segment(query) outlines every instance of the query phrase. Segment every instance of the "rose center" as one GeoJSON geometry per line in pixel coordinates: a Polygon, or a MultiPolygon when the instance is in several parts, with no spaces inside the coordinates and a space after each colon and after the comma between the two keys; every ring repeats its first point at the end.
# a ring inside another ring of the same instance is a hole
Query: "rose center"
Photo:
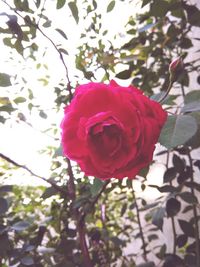
{"type": "Polygon", "coordinates": [[[102,154],[100,155],[105,156],[107,155],[112,156],[116,154],[120,148],[121,146],[122,141],[121,130],[117,125],[107,125],[97,124],[91,128],[90,135],[93,147],[94,147],[96,152],[102,154]]]}

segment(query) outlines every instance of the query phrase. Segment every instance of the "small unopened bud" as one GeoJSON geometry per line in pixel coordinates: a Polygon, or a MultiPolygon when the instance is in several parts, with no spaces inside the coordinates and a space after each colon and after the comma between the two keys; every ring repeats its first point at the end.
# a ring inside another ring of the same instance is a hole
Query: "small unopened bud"
{"type": "Polygon", "coordinates": [[[170,76],[170,80],[172,83],[178,80],[179,76],[181,76],[183,70],[184,64],[183,66],[183,61],[181,57],[180,57],[176,59],[175,59],[170,63],[169,68],[170,76]]]}
{"type": "Polygon", "coordinates": [[[183,69],[183,61],[181,57],[175,59],[170,63],[169,68],[169,72],[172,73],[179,71],[183,69]]]}

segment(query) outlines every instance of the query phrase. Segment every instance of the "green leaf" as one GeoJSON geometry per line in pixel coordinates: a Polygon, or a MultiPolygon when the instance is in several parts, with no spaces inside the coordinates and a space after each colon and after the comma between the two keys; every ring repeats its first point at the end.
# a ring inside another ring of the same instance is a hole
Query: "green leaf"
{"type": "Polygon", "coordinates": [[[5,123],[6,119],[2,116],[0,114],[0,123],[5,123]]]}
{"type": "Polygon", "coordinates": [[[0,187],[0,193],[3,193],[12,192],[13,188],[13,186],[11,185],[4,185],[0,187]]]}
{"type": "Polygon", "coordinates": [[[165,171],[163,179],[164,183],[170,182],[171,181],[176,177],[177,173],[176,169],[174,167],[170,167],[172,168],[169,168],[165,171]]]}
{"type": "Polygon", "coordinates": [[[111,1],[107,7],[107,12],[111,12],[115,6],[115,1],[111,1]]]}
{"type": "Polygon", "coordinates": [[[7,200],[1,197],[0,198],[0,215],[4,214],[6,211],[7,213],[8,207],[9,209],[8,205],[7,200]]]}
{"type": "Polygon", "coordinates": [[[15,110],[17,109],[13,108],[14,107],[10,104],[8,104],[6,105],[0,106],[0,111],[2,111],[10,113],[14,111],[15,110]]]}
{"type": "Polygon", "coordinates": [[[75,2],[69,2],[68,5],[76,22],[78,24],[79,21],[78,10],[77,6],[75,2]]]}
{"type": "Polygon", "coordinates": [[[122,71],[116,75],[117,78],[125,80],[123,79],[129,79],[131,77],[132,71],[129,69],[122,71]]]}
{"type": "Polygon", "coordinates": [[[149,185],[149,187],[156,188],[159,192],[164,193],[168,192],[173,193],[177,191],[177,188],[173,186],[169,185],[165,185],[160,187],[161,186],[153,185],[149,185]]]}
{"type": "Polygon", "coordinates": [[[199,139],[200,133],[200,112],[193,112],[189,114],[191,115],[189,116],[191,116],[196,120],[198,127],[198,129],[195,135],[189,140],[188,141],[186,144],[187,146],[191,146],[194,149],[200,147],[200,137],[199,139]]]}
{"type": "Polygon", "coordinates": [[[181,110],[182,114],[183,113],[191,112],[200,111],[200,100],[196,101],[194,101],[184,105],[184,106],[181,110]]]}
{"type": "Polygon", "coordinates": [[[187,104],[191,102],[198,101],[200,101],[200,90],[194,90],[185,95],[184,99],[184,103],[187,104]]]}
{"type": "Polygon", "coordinates": [[[192,25],[195,26],[200,27],[200,23],[199,19],[200,15],[200,11],[197,6],[193,5],[187,5],[185,2],[184,7],[185,11],[186,10],[188,18],[188,22],[192,25]]]}
{"type": "Polygon", "coordinates": [[[36,0],[35,4],[38,9],[41,3],[41,0],[36,0]]]}
{"type": "Polygon", "coordinates": [[[21,263],[26,266],[29,266],[34,264],[34,262],[33,258],[29,256],[26,256],[21,259],[21,263]]]}
{"type": "Polygon", "coordinates": [[[56,30],[61,36],[67,40],[68,40],[67,36],[66,35],[61,29],[56,29],[56,30]]]}
{"type": "Polygon", "coordinates": [[[188,221],[181,220],[179,219],[178,221],[181,229],[183,232],[185,234],[189,237],[193,237],[195,236],[195,232],[194,228],[191,223],[187,222],[188,221]]]}
{"type": "Polygon", "coordinates": [[[1,105],[6,105],[10,104],[10,99],[7,97],[0,97],[0,105],[3,106],[1,105]]]}
{"type": "Polygon", "coordinates": [[[166,250],[167,250],[166,244],[164,244],[160,247],[160,250],[157,254],[156,252],[156,256],[160,259],[163,259],[166,254],[166,250]]]}
{"type": "Polygon", "coordinates": [[[188,115],[175,115],[171,116],[168,116],[168,119],[161,132],[161,134],[159,140],[161,144],[169,149],[173,148],[180,145],[183,145],[190,139],[194,136],[197,130],[197,125],[196,121],[192,116],[188,115]]]}
{"type": "Polygon", "coordinates": [[[97,2],[94,0],[92,2],[94,9],[98,8],[97,7],[97,2]]]}
{"type": "Polygon", "coordinates": [[[183,234],[181,235],[179,235],[176,240],[176,243],[179,248],[183,247],[184,245],[185,247],[185,243],[186,244],[188,239],[187,235],[183,234]]]}
{"type": "Polygon", "coordinates": [[[67,51],[65,49],[61,48],[59,48],[59,51],[64,54],[69,55],[67,51]]]}
{"type": "Polygon", "coordinates": [[[190,192],[183,192],[178,195],[182,198],[180,199],[182,199],[186,202],[190,204],[194,204],[198,203],[198,201],[197,197],[190,192]]]}
{"type": "Polygon", "coordinates": [[[157,23],[152,23],[148,24],[143,27],[138,29],[138,32],[142,32],[146,31],[151,28],[155,26],[157,23]]]}
{"type": "Polygon", "coordinates": [[[30,227],[30,224],[28,222],[24,221],[20,221],[16,223],[11,226],[12,229],[19,232],[25,230],[30,227]]]}
{"type": "Polygon", "coordinates": [[[22,97],[18,97],[14,99],[14,102],[17,104],[26,102],[26,98],[22,97]]]}
{"type": "Polygon", "coordinates": [[[184,171],[185,167],[185,161],[175,154],[174,153],[172,161],[175,169],[176,169],[177,172],[182,173],[184,171]]]}
{"type": "Polygon", "coordinates": [[[94,196],[100,191],[103,186],[104,182],[102,180],[95,178],[93,183],[90,188],[90,189],[92,196],[94,196]]]}
{"type": "Polygon", "coordinates": [[[58,194],[58,190],[57,190],[53,187],[50,187],[46,188],[46,189],[44,193],[43,193],[41,197],[44,199],[46,199],[57,194],[58,194]]]}
{"type": "Polygon", "coordinates": [[[2,87],[6,87],[11,85],[10,79],[10,75],[9,75],[5,73],[0,73],[0,86],[2,87]]]}
{"type": "Polygon", "coordinates": [[[46,28],[50,27],[52,22],[53,21],[47,20],[42,26],[46,28]]]}
{"type": "Polygon", "coordinates": [[[56,8],[59,9],[60,9],[65,5],[66,1],[67,0],[57,0],[57,3],[56,8]]]}
{"type": "Polygon", "coordinates": [[[43,111],[41,110],[39,113],[40,117],[44,119],[48,118],[47,117],[47,114],[43,111]]]}
{"type": "MultiPolygon", "coordinates": [[[[4,254],[8,252],[11,248],[11,242],[9,241],[8,234],[6,233],[2,234],[0,236],[0,256],[4,256],[4,254]]],[[[6,266],[8,266],[7,264],[6,266]]]]}
{"type": "Polygon", "coordinates": [[[125,244],[125,241],[116,236],[111,237],[110,239],[117,247],[122,246],[125,244]]]}
{"type": "Polygon", "coordinates": [[[143,7],[150,3],[152,1],[150,0],[143,0],[142,4],[142,8],[143,7]]]}
{"type": "Polygon", "coordinates": [[[61,144],[55,151],[54,156],[57,157],[59,156],[63,156],[63,150],[61,144]]]}
{"type": "Polygon", "coordinates": [[[125,213],[127,209],[127,203],[124,203],[122,207],[120,216],[122,217],[125,213]]]}
{"type": "Polygon", "coordinates": [[[150,14],[156,17],[164,17],[166,14],[168,10],[169,5],[167,1],[161,0],[157,1],[154,1],[151,3],[150,14]]]}
{"type": "Polygon", "coordinates": [[[170,200],[169,198],[166,204],[166,210],[168,217],[172,217],[174,216],[180,211],[181,205],[180,201],[178,201],[178,200],[174,198],[170,198],[170,200]]]}
{"type": "Polygon", "coordinates": [[[162,230],[163,224],[163,220],[165,213],[165,208],[161,207],[159,208],[154,212],[152,220],[152,223],[157,226],[160,230],[162,230]]]}

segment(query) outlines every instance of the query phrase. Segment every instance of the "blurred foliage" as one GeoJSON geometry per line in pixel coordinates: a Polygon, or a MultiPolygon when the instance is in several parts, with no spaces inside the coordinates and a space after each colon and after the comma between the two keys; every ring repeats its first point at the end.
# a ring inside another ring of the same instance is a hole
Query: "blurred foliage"
{"type": "MultiPolygon", "coordinates": [[[[48,14],[48,2],[39,0],[32,1],[22,0],[2,1],[6,10],[0,13],[0,17],[5,19],[6,23],[0,27],[1,39],[9,54],[9,62],[20,65],[26,70],[26,64],[31,63],[31,71],[39,74],[38,83],[54,92],[53,113],[58,114],[69,101],[76,84],[89,81],[107,81],[111,79],[121,80],[139,87],[150,97],[158,101],[169,84],[169,65],[173,58],[182,56],[184,64],[170,93],[163,103],[170,115],[160,137],[160,143],[165,146],[156,156],[156,161],[165,160],[165,171],[162,185],[148,185],[146,177],[149,170],[144,170],[135,178],[144,193],[149,187],[157,189],[160,193],[160,197],[151,203],[145,198],[134,192],[134,182],[126,179],[120,181],[113,179],[107,187],[101,181],[83,176],[78,167],[73,165],[72,170],[76,177],[75,184],[76,200],[70,194],[70,175],[68,165],[62,157],[61,149],[53,145],[42,151],[52,157],[50,182],[50,187],[22,187],[18,185],[13,186],[6,184],[6,178],[15,174],[16,167],[25,168],[8,158],[2,158],[0,172],[3,183],[0,187],[0,265],[4,267],[11,266],[26,266],[45,267],[49,266],[66,267],[85,266],[78,235],[76,214],[84,214],[85,229],[89,251],[93,266],[148,267],[158,266],[169,267],[199,267],[200,261],[199,210],[199,197],[200,185],[199,181],[200,161],[193,154],[200,146],[200,93],[199,89],[200,79],[199,49],[196,44],[200,41],[198,37],[192,38],[192,32],[200,26],[200,11],[197,6],[186,0],[139,0],[140,11],[135,15],[127,18],[127,23],[124,27],[124,39],[117,36],[111,41],[108,30],[103,27],[103,17],[97,1],[93,0],[68,1],[64,0],[54,1],[54,17],[48,14]],[[82,25],[83,21],[88,21],[83,28],[74,58],[75,75],[68,77],[70,50],[68,42],[72,41],[66,31],[66,25],[59,29],[55,22],[57,14],[62,10],[71,15],[76,25],[82,25]],[[60,61],[58,68],[66,72],[56,86],[52,85],[48,66],[45,61],[45,54],[52,45],[60,61]],[[165,227],[172,225],[173,240],[167,243],[162,237],[165,227]],[[125,249],[129,244],[133,244],[127,255],[125,249]],[[138,240],[139,250],[134,247],[134,240],[138,240]],[[42,46],[43,41],[47,41],[47,48],[42,46]],[[195,59],[189,54],[194,53],[195,59]],[[54,35],[60,37],[54,39],[54,35]]],[[[38,103],[35,94],[36,88],[30,86],[24,73],[5,73],[2,64],[0,72],[0,121],[1,125],[13,120],[33,126],[32,117],[36,115],[42,120],[50,119],[42,103],[38,103]]],[[[53,121],[46,131],[57,140],[59,136],[58,122],[53,121]]],[[[116,7],[118,1],[106,1],[105,12],[111,14],[116,7]]],[[[134,9],[136,3],[132,0],[121,0],[122,4],[134,9]]]]}

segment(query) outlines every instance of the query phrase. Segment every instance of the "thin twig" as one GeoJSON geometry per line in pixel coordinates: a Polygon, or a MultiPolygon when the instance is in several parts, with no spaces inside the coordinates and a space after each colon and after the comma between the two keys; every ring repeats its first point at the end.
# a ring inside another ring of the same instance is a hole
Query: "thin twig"
{"type": "Polygon", "coordinates": [[[136,199],[135,192],[133,187],[133,183],[132,186],[132,192],[135,203],[136,211],[137,219],[139,227],[140,234],[142,242],[142,246],[144,257],[144,259],[147,263],[147,253],[145,240],[143,232],[142,227],[140,216],[140,213],[138,205],[136,199]]]}
{"type": "Polygon", "coordinates": [[[44,9],[46,2],[46,0],[44,0],[43,5],[41,9],[41,15],[40,13],[39,18],[37,23],[38,27],[43,14],[43,11],[46,9],[44,9]]]}
{"type": "Polygon", "coordinates": [[[47,179],[42,176],[36,174],[26,166],[18,163],[12,159],[5,155],[1,153],[0,152],[0,157],[2,158],[8,162],[16,166],[17,167],[21,168],[25,170],[31,174],[31,175],[41,179],[46,182],[48,183],[58,191],[64,194],[65,196],[67,192],[62,188],[52,181],[47,179]]]}

